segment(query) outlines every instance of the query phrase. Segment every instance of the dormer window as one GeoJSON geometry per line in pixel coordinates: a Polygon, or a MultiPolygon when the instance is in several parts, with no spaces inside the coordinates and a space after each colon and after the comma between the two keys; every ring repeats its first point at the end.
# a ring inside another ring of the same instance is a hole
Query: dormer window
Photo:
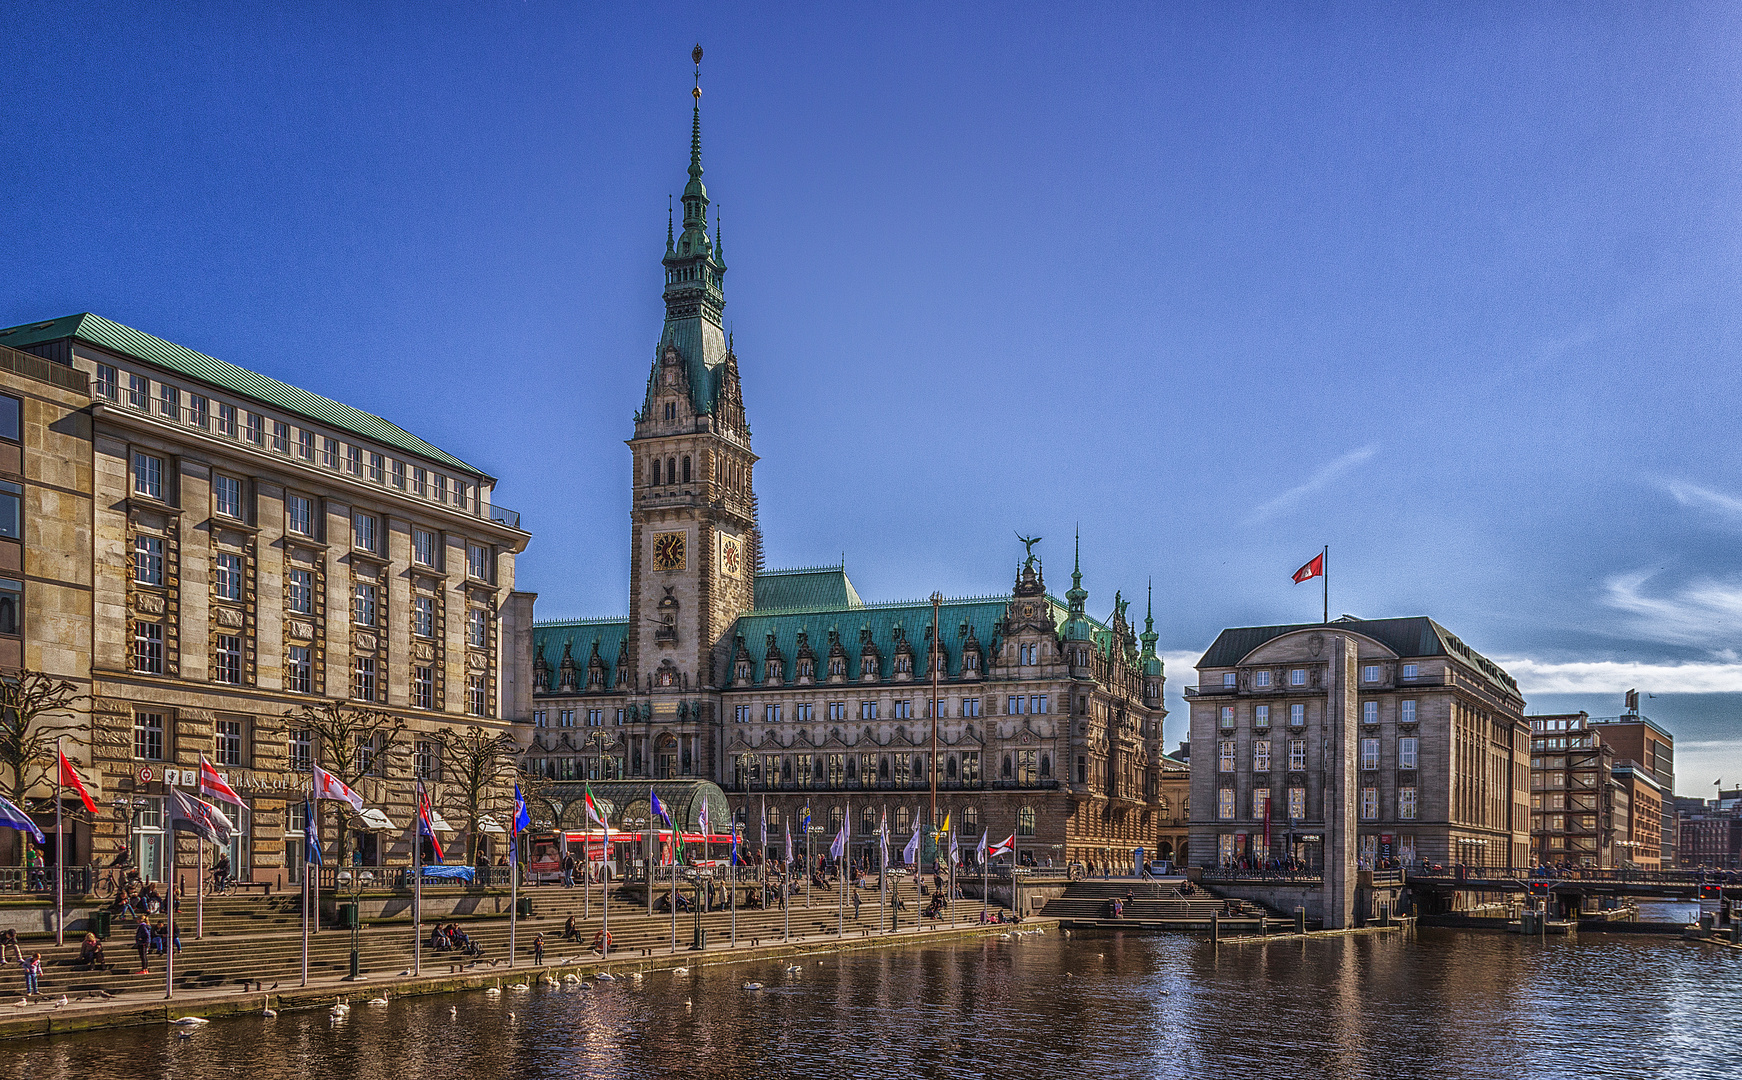
{"type": "Polygon", "coordinates": [[[735,677],[739,681],[746,681],[750,680],[752,675],[751,664],[748,660],[742,660],[737,663],[735,677]]]}
{"type": "Polygon", "coordinates": [[[765,664],[766,669],[765,673],[766,681],[771,682],[777,682],[781,681],[783,674],[783,662],[779,660],[770,660],[765,664]]]}
{"type": "Polygon", "coordinates": [[[897,674],[911,674],[912,668],[911,658],[905,655],[899,655],[895,658],[893,671],[897,674]]]}
{"type": "Polygon", "coordinates": [[[835,676],[844,677],[847,672],[846,657],[835,657],[830,660],[829,671],[830,676],[835,676]]]}
{"type": "Polygon", "coordinates": [[[814,669],[812,661],[805,659],[801,659],[797,665],[797,676],[802,679],[814,678],[814,669]]]}
{"type": "Polygon", "coordinates": [[[978,672],[980,658],[977,653],[967,653],[963,659],[963,672],[978,672]]]}
{"type": "Polygon", "coordinates": [[[674,421],[676,418],[676,406],[675,402],[666,402],[664,413],[665,411],[664,419],[667,421],[674,421]]]}

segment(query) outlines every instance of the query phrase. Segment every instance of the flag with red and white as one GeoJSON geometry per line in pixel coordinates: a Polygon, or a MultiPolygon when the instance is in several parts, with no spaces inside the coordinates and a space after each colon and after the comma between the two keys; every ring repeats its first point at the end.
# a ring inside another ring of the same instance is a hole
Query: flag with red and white
{"type": "Polygon", "coordinates": [[[361,812],[364,807],[364,799],[336,776],[317,765],[313,765],[314,798],[343,801],[351,805],[354,811],[361,812]]]}
{"type": "Polygon", "coordinates": [[[1301,583],[1324,575],[1324,553],[1321,552],[1294,573],[1293,578],[1294,583],[1301,583]]]}
{"type": "Polygon", "coordinates": [[[1015,837],[1013,832],[1006,840],[994,843],[987,848],[986,854],[988,858],[1004,854],[1014,853],[1015,837]]]}
{"type": "Polygon", "coordinates": [[[94,815],[98,813],[95,803],[63,751],[59,751],[60,782],[62,786],[72,788],[79,796],[88,812],[94,815]]]}
{"type": "Polygon", "coordinates": [[[419,832],[430,844],[437,863],[445,861],[445,856],[433,825],[433,813],[431,803],[423,784],[419,780],[417,787],[419,832]]]}
{"type": "Polygon", "coordinates": [[[215,800],[229,803],[239,807],[246,806],[243,801],[226,782],[205,757],[201,754],[198,789],[200,794],[215,800]]]}

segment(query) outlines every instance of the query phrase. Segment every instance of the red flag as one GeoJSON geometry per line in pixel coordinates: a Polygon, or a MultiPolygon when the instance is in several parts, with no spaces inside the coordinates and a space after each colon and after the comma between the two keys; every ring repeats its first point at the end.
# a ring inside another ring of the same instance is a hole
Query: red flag
{"type": "Polygon", "coordinates": [[[1322,552],[1296,571],[1293,576],[1293,582],[1299,583],[1324,575],[1324,556],[1322,552]]]}
{"type": "Polygon", "coordinates": [[[244,802],[230,787],[202,754],[200,758],[200,768],[198,789],[201,795],[208,796],[216,800],[227,802],[239,807],[245,807],[244,802]]]}
{"type": "Polygon", "coordinates": [[[97,807],[77,774],[65,756],[64,751],[59,753],[60,779],[62,786],[70,787],[77,792],[87,810],[95,816],[98,812],[97,807]]]}

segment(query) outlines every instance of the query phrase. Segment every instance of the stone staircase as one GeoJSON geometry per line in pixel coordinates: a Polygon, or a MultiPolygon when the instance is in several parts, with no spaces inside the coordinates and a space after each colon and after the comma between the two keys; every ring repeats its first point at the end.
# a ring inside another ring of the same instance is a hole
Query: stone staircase
{"type": "Polygon", "coordinates": [[[1061,895],[1048,901],[1040,914],[1069,923],[1112,921],[1111,901],[1132,896],[1124,905],[1122,922],[1151,923],[1208,924],[1213,916],[1228,919],[1256,919],[1261,913],[1277,920],[1276,915],[1248,902],[1216,898],[1199,889],[1193,897],[1181,897],[1173,885],[1161,882],[1122,880],[1085,880],[1071,883],[1061,895]]]}

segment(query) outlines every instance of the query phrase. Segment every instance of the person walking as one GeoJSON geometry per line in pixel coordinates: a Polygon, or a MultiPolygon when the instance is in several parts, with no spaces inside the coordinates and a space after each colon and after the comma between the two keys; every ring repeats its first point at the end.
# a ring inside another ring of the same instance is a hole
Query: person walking
{"type": "Polygon", "coordinates": [[[854,887],[851,893],[851,900],[854,911],[854,916],[856,921],[859,919],[862,900],[858,888],[854,887]]]}
{"type": "Polygon", "coordinates": [[[139,956],[140,968],[136,974],[144,975],[149,973],[147,958],[152,942],[152,933],[150,924],[146,916],[141,915],[136,926],[134,944],[139,956]]]}
{"type": "Polygon", "coordinates": [[[572,888],[576,863],[572,853],[565,852],[561,861],[561,867],[562,879],[564,888],[572,888]]]}
{"type": "Polygon", "coordinates": [[[231,863],[227,852],[221,851],[212,868],[212,892],[217,893],[223,893],[231,871],[231,863]]]}
{"type": "Polygon", "coordinates": [[[35,952],[24,964],[24,970],[26,985],[26,996],[33,997],[39,993],[39,981],[43,967],[40,952],[35,952]]]}
{"type": "Polygon", "coordinates": [[[544,953],[544,936],[542,932],[535,935],[532,947],[535,966],[543,966],[544,961],[543,957],[544,953]]]}

